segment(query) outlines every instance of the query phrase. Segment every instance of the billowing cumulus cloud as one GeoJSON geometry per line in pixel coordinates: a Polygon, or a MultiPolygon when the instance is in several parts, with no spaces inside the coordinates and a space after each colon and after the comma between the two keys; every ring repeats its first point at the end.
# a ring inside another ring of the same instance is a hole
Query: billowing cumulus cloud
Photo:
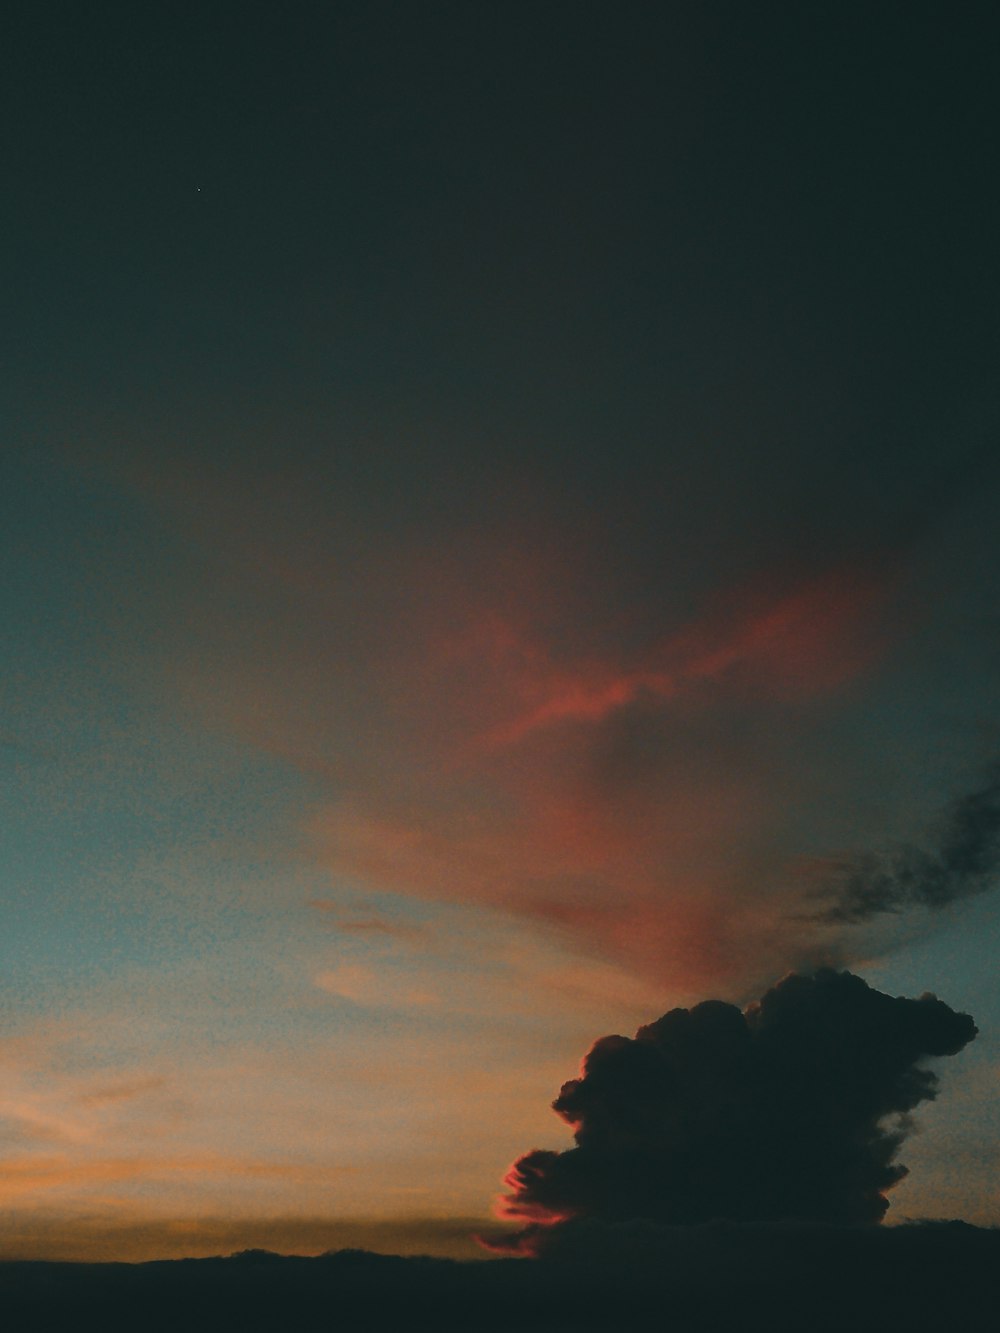
{"type": "Polygon", "coordinates": [[[791,974],[744,1010],[715,1000],[671,1011],[630,1038],[611,1036],[599,1040],[586,1057],[580,1077],[565,1083],[552,1107],[573,1127],[576,1146],[564,1152],[532,1151],[512,1166],[500,1212],[527,1225],[508,1245],[530,1250],[540,1244],[547,1227],[575,1218],[691,1225],[719,1219],[747,1222],[794,1220],[855,1223],[879,1222],[889,1205],[885,1195],[907,1172],[895,1159],[908,1131],[908,1113],[937,1094],[937,1076],[922,1063],[926,1057],[955,1054],[977,1035],[973,1020],[929,994],[915,1000],[885,996],[851,973],[822,970],[810,975],[791,974]]]}

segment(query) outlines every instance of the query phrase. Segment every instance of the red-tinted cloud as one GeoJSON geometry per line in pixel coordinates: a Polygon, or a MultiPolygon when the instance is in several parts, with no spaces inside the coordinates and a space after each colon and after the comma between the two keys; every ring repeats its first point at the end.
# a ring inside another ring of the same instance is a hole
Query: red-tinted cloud
{"type": "Polygon", "coordinates": [[[605,564],[602,525],[579,531],[548,506],[544,522],[514,521],[501,503],[495,518],[373,532],[333,493],[329,511],[300,485],[279,493],[276,517],[265,478],[242,478],[243,491],[213,509],[183,485],[165,493],[190,525],[217,524],[206,536],[226,558],[218,564],[241,614],[220,618],[218,587],[186,628],[200,648],[176,659],[175,679],[188,705],[329,783],[331,795],[308,821],[320,854],[341,884],[487,906],[538,922],[572,944],[690,994],[706,984],[731,994],[824,954],[831,931],[795,922],[788,863],[808,850],[785,838],[790,809],[809,794],[798,744],[814,716],[839,705],[878,665],[889,640],[881,616],[892,588],[885,560],[846,560],[822,570],[746,570],[732,586],[703,589],[678,570],[679,596],[620,553],[618,566],[605,564]]]}
{"type": "Polygon", "coordinates": [[[534,590],[521,621],[512,601],[500,612],[470,610],[457,589],[439,586],[431,628],[440,624],[442,602],[450,607],[451,629],[415,645],[386,671],[400,744],[384,783],[326,809],[315,828],[336,872],[385,890],[480,903],[532,918],[582,946],[681,988],[725,984],[728,977],[766,981],[773,967],[814,961],[821,948],[800,925],[791,925],[777,883],[752,885],[750,868],[779,877],[781,856],[766,846],[776,802],[753,755],[726,756],[713,729],[717,715],[766,710],[779,717],[821,705],[878,662],[885,641],[875,616],[886,594],[885,581],[844,568],[767,593],[762,587],[718,598],[701,619],[664,635],[642,651],[575,650],[564,627],[545,637],[542,596],[534,590]],[[670,734],[680,718],[688,732],[707,734],[698,754],[677,755],[670,734]],[[403,678],[416,660],[415,680],[408,689],[403,678]]]}
{"type": "Polygon", "coordinates": [[[873,665],[882,647],[872,619],[886,592],[882,580],[859,576],[855,570],[836,570],[772,595],[760,590],[725,599],[728,605],[664,638],[642,663],[624,666],[612,660],[593,660],[560,668],[539,645],[525,641],[511,624],[486,623],[473,646],[502,661],[513,677],[513,694],[533,703],[518,716],[493,729],[484,740],[487,748],[515,744],[536,730],[563,722],[595,723],[642,697],[666,701],[704,681],[724,686],[736,682],[754,692],[795,702],[836,690],[873,665]]]}

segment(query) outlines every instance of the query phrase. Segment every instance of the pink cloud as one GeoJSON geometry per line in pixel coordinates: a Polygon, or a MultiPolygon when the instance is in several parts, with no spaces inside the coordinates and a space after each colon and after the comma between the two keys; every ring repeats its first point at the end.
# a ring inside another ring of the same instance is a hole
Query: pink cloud
{"type": "MultiPolygon", "coordinates": [[[[209,725],[227,727],[328,784],[334,794],[308,817],[313,848],[341,884],[489,907],[538,923],[571,946],[677,984],[754,985],[824,946],[807,927],[790,923],[796,901],[789,865],[803,850],[784,839],[789,807],[802,798],[790,775],[804,766],[793,747],[812,714],[835,705],[877,671],[891,641],[884,622],[894,583],[886,558],[867,568],[849,560],[816,572],[749,569],[734,586],[701,593],[685,618],[659,608],[648,574],[603,568],[600,527],[583,531],[547,513],[546,526],[498,509],[496,519],[372,533],[336,495],[323,503],[298,483],[283,490],[274,517],[266,476],[246,475],[232,494],[221,477],[156,484],[159,499],[225,556],[217,563],[236,604],[252,604],[253,614],[219,618],[218,588],[202,606],[195,597],[187,632],[198,647],[171,662],[173,685],[209,725]],[[318,525],[322,542],[303,538],[318,525]]],[[[341,929],[359,935],[379,932],[369,912],[341,913],[341,929]]]]}
{"type": "Polygon", "coordinates": [[[751,693],[794,701],[836,691],[875,665],[886,645],[874,619],[887,593],[884,580],[862,576],[852,569],[838,569],[779,592],[750,591],[728,596],[702,619],[666,636],[638,663],[596,658],[558,665],[544,648],[511,623],[487,619],[464,646],[472,661],[486,661],[485,679],[509,672],[506,692],[529,705],[518,715],[494,727],[480,740],[485,750],[516,744],[536,730],[563,722],[596,723],[641,698],[668,701],[704,682],[749,689],[751,693]]]}

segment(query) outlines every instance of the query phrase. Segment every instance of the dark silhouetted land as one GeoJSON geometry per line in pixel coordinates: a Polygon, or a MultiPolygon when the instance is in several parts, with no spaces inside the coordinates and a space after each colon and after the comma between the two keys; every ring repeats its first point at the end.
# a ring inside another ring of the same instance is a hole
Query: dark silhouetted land
{"type": "Polygon", "coordinates": [[[721,1224],[683,1228],[587,1224],[567,1231],[558,1251],[538,1260],[508,1259],[478,1263],[344,1251],[315,1258],[289,1257],[254,1251],[225,1258],[103,1265],[21,1262],[0,1263],[0,1300],[5,1328],[13,1330],[371,1330],[424,1329],[537,1333],[656,1329],[711,1333],[715,1330],[876,1330],[986,1329],[996,1327],[1000,1233],[951,1222],[892,1227],[748,1226],[721,1224]]]}

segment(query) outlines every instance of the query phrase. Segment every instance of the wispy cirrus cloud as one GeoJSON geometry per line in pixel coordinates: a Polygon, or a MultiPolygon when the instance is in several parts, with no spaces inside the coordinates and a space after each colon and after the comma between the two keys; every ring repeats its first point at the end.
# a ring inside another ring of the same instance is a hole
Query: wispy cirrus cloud
{"type": "Polygon", "coordinates": [[[46,1192],[63,1191],[78,1195],[109,1184],[138,1186],[143,1189],[167,1180],[190,1180],[210,1191],[224,1181],[248,1181],[276,1182],[284,1186],[329,1184],[358,1169],[348,1165],[333,1167],[301,1162],[271,1160],[209,1152],[200,1153],[78,1157],[65,1154],[25,1154],[4,1158],[0,1163],[0,1199],[7,1207],[29,1200],[36,1202],[46,1192]]]}
{"type": "Polygon", "coordinates": [[[766,558],[743,559],[738,528],[718,536],[725,557],[694,566],[678,535],[653,526],[650,512],[635,547],[607,515],[543,490],[525,504],[528,481],[500,489],[493,505],[441,506],[419,490],[405,521],[378,527],[385,495],[334,483],[340,463],[305,453],[272,478],[266,448],[246,465],[208,473],[150,456],[137,485],[202,544],[217,580],[208,599],[192,594],[180,639],[189,647],[164,659],[165,675],[193,715],[298,768],[316,787],[302,820],[309,854],[333,876],[337,908],[321,909],[345,937],[404,941],[400,931],[357,903],[379,893],[485,907],[530,922],[569,950],[615,963],[691,997],[704,986],[738,999],[790,966],[849,960],[853,946],[839,923],[806,920],[801,864],[869,839],[877,820],[863,816],[845,771],[866,756],[869,694],[898,664],[898,648],[924,612],[907,581],[914,552],[933,524],[881,524],[860,511],[822,551],[808,536],[805,514],[766,558]],[[239,613],[218,615],[220,586],[239,613]]]}
{"type": "MultiPolygon", "coordinates": [[[[747,855],[760,857],[775,798],[760,781],[760,760],[773,760],[774,742],[768,741],[759,759],[721,717],[738,710],[775,718],[785,709],[794,717],[823,704],[877,663],[885,642],[875,614],[887,592],[884,583],[841,570],[809,586],[764,596],[680,629],[647,649],[645,661],[614,662],[555,651],[535,634],[495,617],[445,639],[440,652],[429,642],[410,719],[400,730],[404,748],[414,734],[435,733],[429,749],[411,758],[419,778],[410,779],[403,749],[386,784],[360,785],[316,814],[312,828],[320,853],[337,874],[378,889],[483,904],[529,918],[588,950],[683,987],[745,970],[754,956],[811,961],[808,933],[784,920],[778,892],[742,892],[747,855]]],[[[781,850],[774,848],[768,866],[777,880],[781,850]]]]}
{"type": "Polygon", "coordinates": [[[362,911],[352,910],[339,901],[327,899],[310,899],[307,905],[322,916],[331,929],[348,936],[415,942],[426,937],[427,929],[426,925],[389,920],[386,916],[374,914],[362,904],[362,911]]]}
{"type": "Polygon", "coordinates": [[[515,745],[537,730],[562,723],[594,724],[644,698],[665,703],[706,683],[794,701],[832,693],[875,665],[885,645],[875,619],[888,591],[885,580],[844,567],[783,590],[761,588],[728,595],[701,620],[684,626],[653,645],[638,662],[617,663],[612,659],[557,664],[541,645],[524,639],[513,624],[489,623],[468,641],[467,651],[477,667],[484,656],[498,664],[507,688],[529,704],[521,714],[489,732],[481,742],[486,749],[515,745]]]}

